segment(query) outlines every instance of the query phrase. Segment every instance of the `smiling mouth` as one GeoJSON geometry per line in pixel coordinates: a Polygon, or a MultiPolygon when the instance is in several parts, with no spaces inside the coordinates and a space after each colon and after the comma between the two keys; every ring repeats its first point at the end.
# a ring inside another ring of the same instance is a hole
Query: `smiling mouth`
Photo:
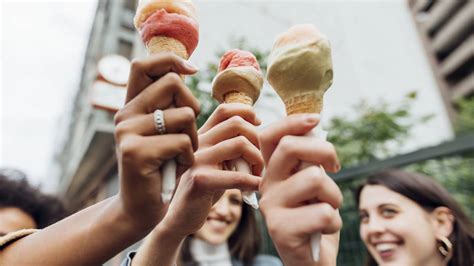
{"type": "Polygon", "coordinates": [[[389,243],[381,243],[375,244],[373,245],[375,249],[378,253],[382,259],[389,259],[394,255],[396,250],[398,246],[398,243],[395,243],[391,242],[389,243]]]}
{"type": "Polygon", "coordinates": [[[221,231],[219,230],[224,230],[230,223],[231,222],[224,220],[226,219],[211,218],[207,218],[207,223],[215,229],[221,231]]]}

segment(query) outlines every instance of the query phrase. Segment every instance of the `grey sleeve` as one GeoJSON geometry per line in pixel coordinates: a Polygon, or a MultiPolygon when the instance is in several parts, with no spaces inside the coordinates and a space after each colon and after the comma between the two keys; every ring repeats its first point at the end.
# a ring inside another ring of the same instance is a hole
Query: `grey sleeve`
{"type": "Polygon", "coordinates": [[[132,260],[136,253],[136,251],[132,251],[130,252],[129,252],[124,260],[122,261],[121,266],[131,266],[132,260]]]}
{"type": "Polygon", "coordinates": [[[283,266],[281,260],[276,257],[269,255],[265,255],[261,254],[263,255],[259,255],[255,258],[254,263],[255,266],[283,266]]]}

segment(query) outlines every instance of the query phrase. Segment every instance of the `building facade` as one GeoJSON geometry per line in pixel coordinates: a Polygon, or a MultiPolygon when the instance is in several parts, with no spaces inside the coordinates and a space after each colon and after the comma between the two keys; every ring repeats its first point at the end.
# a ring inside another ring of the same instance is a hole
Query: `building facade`
{"type": "Polygon", "coordinates": [[[474,97],[474,1],[464,0],[449,1],[445,0],[410,0],[409,5],[428,59],[430,63],[432,71],[438,86],[443,97],[443,101],[451,121],[454,121],[456,117],[456,104],[461,98],[474,97]]]}

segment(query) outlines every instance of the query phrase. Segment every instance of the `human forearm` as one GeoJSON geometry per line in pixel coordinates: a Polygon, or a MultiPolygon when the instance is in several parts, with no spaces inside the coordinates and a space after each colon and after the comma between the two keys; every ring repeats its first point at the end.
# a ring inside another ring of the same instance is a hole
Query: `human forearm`
{"type": "Polygon", "coordinates": [[[181,246],[186,236],[180,235],[171,231],[171,230],[166,228],[162,223],[155,228],[145,240],[143,244],[139,249],[133,259],[132,266],[161,265],[175,265],[181,246]]]}
{"type": "Polygon", "coordinates": [[[123,249],[137,241],[147,233],[146,228],[137,228],[132,219],[125,214],[118,197],[112,197],[75,214],[36,233],[19,240],[13,243],[0,253],[0,265],[89,265],[102,264],[123,249]]]}

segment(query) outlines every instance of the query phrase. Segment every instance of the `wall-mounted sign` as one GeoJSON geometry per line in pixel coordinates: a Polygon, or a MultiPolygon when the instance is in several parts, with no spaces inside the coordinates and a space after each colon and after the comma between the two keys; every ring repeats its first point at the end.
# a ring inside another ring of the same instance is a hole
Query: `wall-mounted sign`
{"type": "Polygon", "coordinates": [[[127,58],[119,55],[109,55],[102,58],[98,63],[97,70],[98,72],[96,81],[94,82],[90,91],[90,95],[91,103],[93,107],[111,112],[115,112],[123,107],[126,95],[126,86],[129,75],[131,63],[127,58]]]}
{"type": "Polygon", "coordinates": [[[126,95],[126,87],[122,86],[119,86],[102,81],[96,81],[93,85],[91,91],[91,102],[94,107],[111,112],[115,112],[124,106],[125,99],[126,95]]]}
{"type": "Polygon", "coordinates": [[[97,67],[98,75],[98,79],[101,80],[101,79],[105,81],[116,85],[125,86],[127,83],[129,75],[131,62],[128,59],[122,56],[118,55],[109,55],[102,58],[98,63],[98,69],[97,67]]]}

